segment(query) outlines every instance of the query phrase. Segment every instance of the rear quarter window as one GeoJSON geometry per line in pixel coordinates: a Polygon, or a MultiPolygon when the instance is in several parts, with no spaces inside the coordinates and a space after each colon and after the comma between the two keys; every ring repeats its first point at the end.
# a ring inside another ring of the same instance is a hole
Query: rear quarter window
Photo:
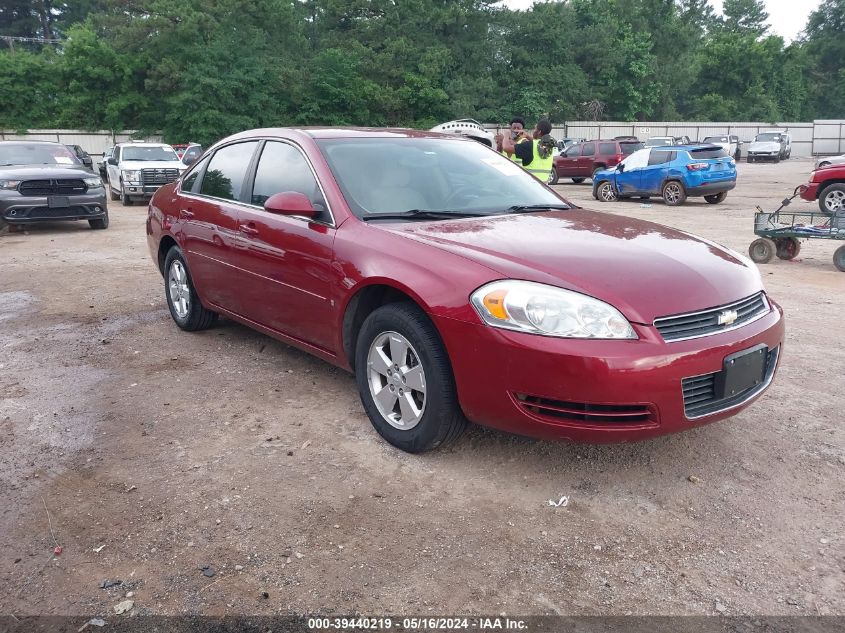
{"type": "Polygon", "coordinates": [[[728,156],[727,152],[721,148],[716,149],[702,149],[690,150],[690,155],[693,160],[725,158],[728,156]]]}
{"type": "Polygon", "coordinates": [[[601,143],[599,146],[599,154],[604,155],[611,155],[616,154],[616,143],[601,143]]]}

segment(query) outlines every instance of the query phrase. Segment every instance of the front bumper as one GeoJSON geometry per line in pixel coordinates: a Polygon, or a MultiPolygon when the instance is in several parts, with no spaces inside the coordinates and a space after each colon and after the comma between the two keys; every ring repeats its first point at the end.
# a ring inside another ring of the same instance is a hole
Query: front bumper
{"type": "Polygon", "coordinates": [[[690,418],[686,413],[682,380],[721,371],[726,357],[762,344],[774,351],[769,382],[783,353],[784,325],[782,310],[772,302],[772,310],[761,318],[735,330],[694,339],[665,343],[653,326],[633,325],[640,339],[631,341],[571,340],[531,335],[440,317],[434,317],[452,362],[460,404],[469,420],[510,432],[540,438],[605,443],[634,441],[686,430],[735,415],[759,397],[768,388],[768,382],[755,392],[715,412],[690,418]],[[582,420],[546,415],[544,410],[593,411],[582,420]]]}
{"type": "Polygon", "coordinates": [[[747,156],[753,159],[758,159],[762,160],[767,159],[771,159],[773,160],[777,158],[781,155],[781,151],[772,151],[768,152],[749,152],[747,156]]]}
{"type": "Polygon", "coordinates": [[[150,185],[152,184],[130,183],[124,183],[124,191],[128,196],[135,197],[140,197],[151,198],[154,194],[164,184],[150,185]]]}
{"type": "Polygon", "coordinates": [[[805,184],[798,187],[798,192],[801,198],[807,201],[812,202],[818,199],[819,187],[820,183],[810,182],[805,184]]]}
{"type": "Polygon", "coordinates": [[[100,188],[93,192],[77,195],[65,196],[69,206],[50,206],[48,200],[51,196],[22,196],[16,193],[7,197],[0,197],[0,215],[8,224],[25,224],[43,221],[87,220],[103,218],[107,212],[105,188],[100,188]]]}

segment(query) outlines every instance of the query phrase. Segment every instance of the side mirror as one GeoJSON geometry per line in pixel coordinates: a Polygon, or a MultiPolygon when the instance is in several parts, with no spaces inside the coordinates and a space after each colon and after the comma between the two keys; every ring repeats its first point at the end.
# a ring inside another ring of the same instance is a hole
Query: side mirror
{"type": "Polygon", "coordinates": [[[107,159],[107,161],[109,165],[117,166],[118,163],[117,162],[115,158],[111,157],[107,159]]]}
{"type": "Polygon", "coordinates": [[[267,199],[264,204],[265,211],[272,213],[283,215],[296,215],[311,218],[315,217],[317,213],[308,197],[300,192],[293,192],[289,191],[274,194],[267,199]]]}
{"type": "Polygon", "coordinates": [[[616,167],[616,171],[620,172],[620,173],[624,171],[625,168],[623,163],[619,163],[616,167]]]}

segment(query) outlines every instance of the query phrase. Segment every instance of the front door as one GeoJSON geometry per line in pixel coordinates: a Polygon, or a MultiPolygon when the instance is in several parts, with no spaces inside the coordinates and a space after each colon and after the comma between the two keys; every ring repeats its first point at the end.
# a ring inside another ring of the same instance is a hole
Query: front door
{"type": "Polygon", "coordinates": [[[576,172],[574,175],[581,177],[592,177],[593,167],[596,151],[596,144],[592,142],[582,144],[581,156],[576,160],[576,172]]]}
{"type": "Polygon", "coordinates": [[[116,164],[112,165],[110,161],[106,161],[107,180],[112,189],[116,192],[120,192],[120,175],[118,166],[122,152],[122,147],[115,147],[111,157],[116,164]]]}
{"type": "Polygon", "coordinates": [[[333,273],[331,267],[335,229],[325,199],[308,162],[300,149],[291,144],[277,141],[267,141],[260,154],[247,204],[241,207],[238,214],[239,238],[236,259],[245,277],[240,296],[242,314],[262,325],[334,353],[335,325],[329,296],[333,273]],[[263,204],[273,194],[288,191],[303,193],[310,199],[319,214],[312,220],[302,217],[281,215],[264,211],[263,204]]]}
{"type": "Polygon", "coordinates": [[[661,193],[662,186],[667,177],[669,164],[676,157],[676,152],[672,151],[661,151],[653,148],[650,153],[647,166],[640,170],[639,191],[646,194],[657,195],[661,193]]]}

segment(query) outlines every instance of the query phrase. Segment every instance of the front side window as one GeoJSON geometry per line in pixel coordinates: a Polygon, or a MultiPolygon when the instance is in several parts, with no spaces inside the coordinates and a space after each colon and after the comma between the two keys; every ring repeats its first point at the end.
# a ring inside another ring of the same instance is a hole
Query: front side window
{"type": "Polygon", "coordinates": [[[581,154],[581,145],[575,145],[568,148],[565,152],[565,156],[568,158],[579,157],[581,154]]]}
{"type": "Polygon", "coordinates": [[[232,144],[221,148],[216,151],[210,161],[201,183],[200,193],[204,195],[227,200],[240,200],[242,187],[250,161],[258,143],[257,141],[252,141],[232,144]]]}
{"type": "Polygon", "coordinates": [[[178,161],[178,158],[174,150],[168,146],[125,146],[122,150],[121,160],[125,161],[178,161]]]}
{"type": "Polygon", "coordinates": [[[637,151],[631,154],[621,162],[624,166],[624,172],[628,172],[646,167],[649,163],[650,154],[653,150],[646,148],[637,151]]]}
{"type": "Polygon", "coordinates": [[[270,141],[264,145],[257,167],[250,202],[255,205],[263,205],[270,196],[282,192],[298,192],[308,197],[321,219],[328,220],[328,217],[322,217],[326,209],[326,204],[321,191],[307,161],[300,151],[290,144],[270,141]]]}
{"type": "Polygon", "coordinates": [[[182,191],[189,192],[195,191],[197,181],[200,174],[207,164],[209,160],[206,158],[201,162],[194,166],[194,167],[184,178],[180,187],[182,191]]]}

